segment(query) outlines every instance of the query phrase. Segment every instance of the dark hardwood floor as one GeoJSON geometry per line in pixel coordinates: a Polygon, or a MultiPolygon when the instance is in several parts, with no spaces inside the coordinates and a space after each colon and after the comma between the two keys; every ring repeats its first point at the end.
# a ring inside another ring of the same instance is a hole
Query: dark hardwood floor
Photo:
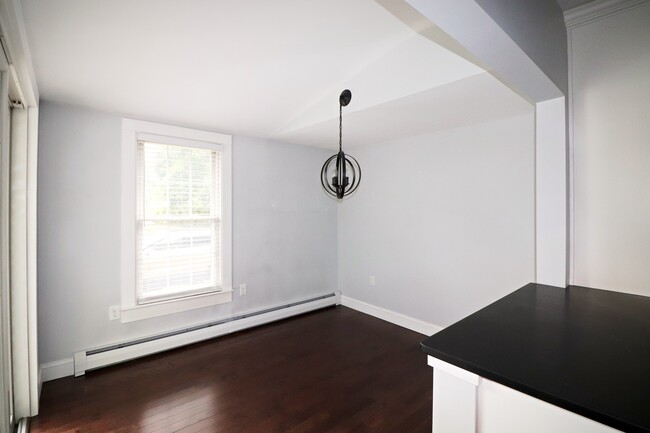
{"type": "Polygon", "coordinates": [[[292,433],[303,432],[326,433],[361,432],[422,433],[431,431],[431,393],[432,373],[419,346],[423,336],[344,307],[330,308],[123,364],[87,373],[85,377],[60,379],[45,383],[42,390],[40,413],[31,423],[31,432],[155,432],[292,433]]]}

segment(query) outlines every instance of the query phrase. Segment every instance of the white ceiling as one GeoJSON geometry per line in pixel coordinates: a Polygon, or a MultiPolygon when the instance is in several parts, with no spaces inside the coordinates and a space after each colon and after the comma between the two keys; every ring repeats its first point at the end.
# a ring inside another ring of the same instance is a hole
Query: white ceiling
{"type": "MultiPolygon", "coordinates": [[[[23,0],[25,22],[41,97],[115,112],[128,116],[237,134],[271,138],[308,145],[335,147],[338,136],[338,94],[346,87],[354,93],[351,104],[344,109],[344,127],[354,145],[398,138],[529,111],[531,107],[480,68],[445,49],[401,21],[374,0],[137,0],[23,0]]],[[[385,5],[403,0],[379,0],[385,5]]]]}
{"type": "MultiPolygon", "coordinates": [[[[349,114],[344,114],[343,125],[344,147],[348,148],[426,134],[441,130],[455,128],[533,112],[532,106],[488,73],[482,73],[441,86],[435,87],[413,95],[396,99],[349,114]]],[[[292,131],[280,134],[277,138],[283,141],[297,143],[306,142],[316,146],[334,148],[338,146],[338,117],[292,131]]]]}

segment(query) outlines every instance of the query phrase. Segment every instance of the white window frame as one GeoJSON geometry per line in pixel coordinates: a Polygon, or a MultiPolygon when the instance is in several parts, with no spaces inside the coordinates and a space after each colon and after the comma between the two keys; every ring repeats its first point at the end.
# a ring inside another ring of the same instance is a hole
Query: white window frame
{"type": "Polygon", "coordinates": [[[232,302],[232,137],[229,135],[124,118],[122,122],[121,167],[122,172],[121,179],[121,313],[120,318],[122,323],[130,322],[225,303],[232,302]],[[222,240],[223,286],[221,291],[139,305],[137,301],[136,286],[136,262],[137,156],[138,142],[143,140],[166,144],[217,149],[221,152],[222,188],[222,240]]]}

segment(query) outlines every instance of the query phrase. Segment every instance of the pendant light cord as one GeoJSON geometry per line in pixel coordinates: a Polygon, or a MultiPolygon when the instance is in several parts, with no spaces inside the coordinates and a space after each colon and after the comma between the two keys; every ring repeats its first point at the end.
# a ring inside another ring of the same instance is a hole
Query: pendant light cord
{"type": "Polygon", "coordinates": [[[340,103],[339,121],[339,152],[342,151],[342,106],[340,103]]]}

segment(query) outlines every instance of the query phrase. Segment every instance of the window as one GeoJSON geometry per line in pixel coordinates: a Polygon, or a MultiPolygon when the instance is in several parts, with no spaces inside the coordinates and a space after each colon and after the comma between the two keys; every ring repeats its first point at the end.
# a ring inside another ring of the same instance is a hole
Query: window
{"type": "Polygon", "coordinates": [[[137,303],[141,304],[222,290],[221,227],[221,152],[202,148],[179,146],[143,141],[138,141],[137,206],[138,214],[136,223],[137,285],[137,303]]]}
{"type": "Polygon", "coordinates": [[[123,123],[122,164],[123,169],[122,192],[123,221],[122,240],[122,322],[130,321],[231,301],[230,216],[230,137],[225,135],[125,119],[123,123]]]}

